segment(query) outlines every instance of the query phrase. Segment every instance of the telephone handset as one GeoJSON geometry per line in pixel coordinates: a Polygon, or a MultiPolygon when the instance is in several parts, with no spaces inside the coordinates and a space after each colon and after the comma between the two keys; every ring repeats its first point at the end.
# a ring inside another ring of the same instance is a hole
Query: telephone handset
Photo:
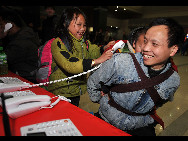
{"type": "Polygon", "coordinates": [[[8,99],[5,100],[5,103],[8,115],[12,118],[14,119],[19,117],[33,112],[38,110],[42,107],[45,106],[49,106],[51,103],[51,98],[49,96],[45,95],[32,95],[30,96],[24,96],[16,97],[8,99]]]}
{"type": "Polygon", "coordinates": [[[6,23],[5,26],[4,33],[11,29],[13,25],[10,23],[6,23]]]}

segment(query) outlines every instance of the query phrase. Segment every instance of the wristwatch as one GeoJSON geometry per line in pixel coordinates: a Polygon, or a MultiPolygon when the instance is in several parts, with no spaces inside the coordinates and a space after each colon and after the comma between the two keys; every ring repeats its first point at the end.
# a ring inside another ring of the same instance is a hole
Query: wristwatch
{"type": "Polygon", "coordinates": [[[95,61],[93,59],[91,64],[92,68],[95,64],[95,61]]]}

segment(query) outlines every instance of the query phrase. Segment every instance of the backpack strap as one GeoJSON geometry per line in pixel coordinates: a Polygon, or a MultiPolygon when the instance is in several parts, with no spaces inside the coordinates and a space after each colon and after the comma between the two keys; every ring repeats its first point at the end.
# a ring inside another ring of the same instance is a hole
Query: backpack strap
{"type": "Polygon", "coordinates": [[[72,50],[69,42],[67,38],[67,37],[62,35],[60,38],[63,43],[67,49],[68,51],[72,53],[72,50]]]}
{"type": "Polygon", "coordinates": [[[89,43],[86,39],[86,43],[85,41],[87,50],[88,52],[89,48],[89,43]]]}

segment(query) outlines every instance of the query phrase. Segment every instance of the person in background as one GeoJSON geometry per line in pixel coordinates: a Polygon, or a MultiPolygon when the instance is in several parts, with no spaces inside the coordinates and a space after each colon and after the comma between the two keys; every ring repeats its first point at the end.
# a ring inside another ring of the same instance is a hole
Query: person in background
{"type": "Polygon", "coordinates": [[[123,31],[123,40],[127,40],[127,37],[125,31],[123,31]]]}
{"type": "Polygon", "coordinates": [[[110,40],[109,41],[110,35],[110,34],[108,30],[106,30],[104,38],[104,44],[107,44],[110,40]]]}
{"type": "Polygon", "coordinates": [[[131,46],[128,47],[132,49],[129,50],[134,50],[135,52],[133,53],[137,52],[141,52],[141,49],[144,44],[144,37],[147,30],[147,28],[145,27],[140,27],[133,29],[130,33],[128,37],[128,40],[131,46]]]}
{"type": "Polygon", "coordinates": [[[100,46],[103,45],[104,40],[104,36],[103,29],[101,27],[96,33],[95,39],[95,43],[100,46]]]}
{"type": "MultiPolygon", "coordinates": [[[[52,55],[53,57],[52,70],[56,70],[50,75],[50,81],[55,80],[66,78],[70,76],[84,72],[91,69],[95,66],[111,58],[113,54],[111,53],[112,49],[108,50],[107,52],[103,53],[103,51],[111,45],[115,45],[115,41],[111,41],[105,46],[101,48],[94,44],[91,44],[91,42],[85,38],[86,26],[87,26],[85,14],[77,7],[71,7],[63,10],[60,20],[57,25],[55,39],[51,45],[52,55]]],[[[76,78],[61,82],[48,85],[48,90],[56,95],[62,95],[70,99],[72,104],[78,106],[80,99],[80,95],[86,93],[86,75],[80,76],[76,78]]]]}
{"type": "Polygon", "coordinates": [[[55,13],[55,8],[52,6],[46,6],[45,9],[45,11],[47,15],[46,19],[42,22],[42,34],[41,36],[42,40],[42,44],[43,44],[47,41],[53,38],[53,37],[55,30],[56,24],[57,26],[58,19],[57,15],[55,13]]]}
{"type": "Polygon", "coordinates": [[[182,26],[172,19],[168,18],[156,18],[150,25],[144,37],[144,45],[142,49],[141,53],[130,54],[124,53],[117,53],[110,59],[103,63],[101,67],[92,74],[88,79],[87,84],[87,88],[90,98],[94,102],[100,103],[99,112],[98,116],[107,122],[120,129],[132,135],[139,136],[155,136],[155,127],[158,122],[159,121],[155,121],[155,115],[154,111],[165,103],[173,100],[173,97],[180,84],[180,78],[177,72],[171,68],[171,62],[169,59],[170,57],[175,55],[177,51],[179,46],[183,43],[184,39],[184,31],[182,26]],[[157,80],[163,78],[162,83],[154,84],[149,83],[148,79],[157,80]],[[122,86],[121,89],[116,89],[118,85],[122,86]],[[138,82],[140,84],[139,87],[135,87],[138,82]],[[128,85],[127,90],[123,88],[128,85]],[[164,74],[166,77],[168,73],[168,77],[164,78],[164,74]],[[147,78],[147,81],[143,80],[147,78]]]}
{"type": "Polygon", "coordinates": [[[0,12],[0,37],[3,41],[3,47],[5,48],[5,52],[7,56],[8,68],[11,72],[15,73],[28,80],[34,83],[36,83],[35,73],[31,73],[31,72],[37,69],[38,53],[38,48],[40,45],[38,38],[35,35],[32,29],[26,26],[20,16],[13,10],[2,8],[0,12]],[[11,23],[8,25],[12,25],[8,31],[4,32],[6,23],[11,23]]]}
{"type": "Polygon", "coordinates": [[[186,53],[187,51],[187,57],[188,55],[188,38],[187,38],[184,43],[182,47],[181,54],[183,57],[186,53]]]}

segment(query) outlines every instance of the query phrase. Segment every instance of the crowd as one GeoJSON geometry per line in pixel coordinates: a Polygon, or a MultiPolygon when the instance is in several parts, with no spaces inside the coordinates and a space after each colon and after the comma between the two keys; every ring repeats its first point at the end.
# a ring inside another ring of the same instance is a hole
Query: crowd
{"type": "Polygon", "coordinates": [[[65,81],[51,84],[48,86],[48,90],[56,95],[62,95],[70,99],[72,104],[79,106],[80,96],[87,91],[90,97],[91,101],[96,102],[100,104],[99,110],[95,115],[118,128],[133,135],[140,136],[148,135],[155,136],[155,128],[156,124],[162,124],[160,118],[156,119],[155,110],[160,107],[165,103],[172,100],[174,95],[180,84],[180,80],[176,67],[171,58],[177,53],[179,47],[184,44],[184,29],[174,20],[170,18],[157,18],[152,21],[148,27],[139,27],[130,32],[128,39],[128,47],[132,53],[117,53],[113,54],[111,49],[105,52],[104,51],[116,42],[111,40],[107,31],[103,38],[101,29],[96,35],[95,40],[96,44],[87,39],[86,32],[87,22],[87,18],[83,12],[77,7],[71,7],[63,10],[60,18],[58,20],[53,7],[45,7],[48,17],[42,23],[41,42],[32,29],[26,26],[20,16],[13,11],[8,9],[1,9],[0,16],[0,37],[3,46],[7,54],[9,70],[36,84],[35,76],[32,72],[37,69],[38,53],[37,51],[40,45],[53,38],[55,38],[51,44],[51,50],[53,58],[52,63],[52,70],[56,70],[50,76],[49,80],[59,80],[89,70],[102,63],[101,67],[95,71],[88,77],[86,75],[65,81]],[[7,23],[11,23],[12,27],[4,33],[4,28],[7,23]],[[100,44],[104,46],[99,47],[100,44]]]}

